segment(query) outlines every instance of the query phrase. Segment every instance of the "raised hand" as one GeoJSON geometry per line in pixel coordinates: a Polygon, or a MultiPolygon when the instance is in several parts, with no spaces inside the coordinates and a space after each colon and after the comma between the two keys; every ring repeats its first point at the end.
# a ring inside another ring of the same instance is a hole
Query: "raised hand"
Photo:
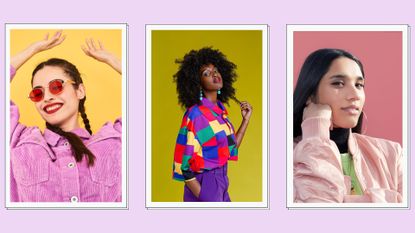
{"type": "Polygon", "coordinates": [[[246,101],[236,101],[240,104],[241,114],[243,119],[235,135],[236,139],[236,143],[238,148],[240,146],[245,134],[247,127],[249,123],[250,118],[252,114],[253,107],[246,101]]]}
{"type": "Polygon", "coordinates": [[[253,107],[246,101],[242,101],[241,103],[240,101],[241,114],[243,118],[243,120],[248,121],[249,121],[250,118],[252,113],[253,107]]]}
{"type": "Polygon", "coordinates": [[[18,69],[28,60],[34,55],[40,52],[51,49],[59,45],[65,40],[66,36],[62,34],[62,30],[58,30],[60,31],[56,31],[54,35],[50,38],[49,37],[49,33],[45,35],[44,39],[39,41],[37,41],[31,44],[26,48],[22,51],[12,57],[11,58],[10,63],[16,70],[18,69]]]}
{"type": "Polygon", "coordinates": [[[85,43],[86,44],[81,46],[81,47],[85,54],[101,62],[103,62],[109,65],[113,68],[119,73],[121,74],[122,71],[121,62],[115,55],[106,50],[103,45],[101,41],[98,40],[98,44],[97,46],[93,39],[86,39],[85,43]]]}
{"type": "Polygon", "coordinates": [[[50,39],[49,37],[49,33],[45,35],[44,39],[43,40],[32,43],[29,47],[33,49],[35,52],[36,53],[53,48],[54,47],[59,45],[65,40],[66,36],[67,35],[62,35],[62,30],[59,30],[55,32],[55,33],[50,39]]]}

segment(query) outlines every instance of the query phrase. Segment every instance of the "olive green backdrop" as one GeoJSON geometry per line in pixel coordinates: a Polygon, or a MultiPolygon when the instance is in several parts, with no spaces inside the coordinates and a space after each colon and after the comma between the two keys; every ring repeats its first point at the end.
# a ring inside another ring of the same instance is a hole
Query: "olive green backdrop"
{"type": "MultiPolygon", "coordinates": [[[[254,108],[250,122],[243,141],[239,149],[239,161],[229,161],[229,178],[230,184],[229,191],[232,202],[262,202],[262,196],[262,82],[262,31],[256,30],[152,30],[152,46],[151,73],[152,123],[151,127],[152,137],[151,174],[152,202],[182,202],[184,182],[172,180],[172,165],[176,139],[185,109],[181,108],[178,102],[175,83],[173,81],[173,75],[177,72],[178,66],[175,62],[176,58],[181,58],[192,49],[199,49],[203,47],[210,46],[223,52],[229,60],[237,65],[238,80],[233,84],[236,89],[236,95],[239,100],[247,100],[254,108]]],[[[229,116],[237,131],[242,119],[239,107],[233,100],[226,106],[229,112],[229,116]]]]}

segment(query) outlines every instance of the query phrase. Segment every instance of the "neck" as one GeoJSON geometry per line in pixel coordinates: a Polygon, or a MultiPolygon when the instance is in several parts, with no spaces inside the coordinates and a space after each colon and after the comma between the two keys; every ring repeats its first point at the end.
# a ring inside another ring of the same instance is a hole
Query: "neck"
{"type": "Polygon", "coordinates": [[[341,154],[342,153],[347,153],[348,151],[348,140],[350,132],[350,129],[344,128],[335,128],[331,131],[330,132],[330,139],[335,142],[341,154]]]}
{"type": "Polygon", "coordinates": [[[78,116],[76,113],[75,115],[61,124],[58,125],[63,131],[68,132],[69,132],[75,129],[80,128],[80,126],[78,120],[78,116]]]}
{"type": "Polygon", "coordinates": [[[209,101],[215,104],[217,103],[217,91],[208,91],[204,90],[204,94],[207,99],[209,99],[209,101]]]}

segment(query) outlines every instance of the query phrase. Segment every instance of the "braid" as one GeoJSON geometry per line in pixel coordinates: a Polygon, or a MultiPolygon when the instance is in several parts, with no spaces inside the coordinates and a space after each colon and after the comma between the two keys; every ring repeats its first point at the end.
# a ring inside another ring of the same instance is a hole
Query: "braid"
{"type": "MultiPolygon", "coordinates": [[[[56,126],[46,123],[47,128],[52,131],[66,138],[71,146],[74,153],[74,156],[77,162],[82,161],[84,155],[86,155],[88,160],[88,165],[90,166],[94,165],[95,156],[92,153],[84,144],[80,138],[76,134],[69,132],[65,132],[60,128],[56,126]]],[[[50,59],[41,63],[36,67],[32,73],[32,85],[33,83],[33,78],[35,74],[46,66],[53,66],[62,68],[65,73],[74,81],[74,85],[75,89],[79,89],[79,85],[83,83],[80,72],[78,70],[75,65],[63,59],[55,58],[50,59]]],[[[85,104],[86,97],[85,97],[79,101],[79,105],[78,110],[81,114],[86,130],[92,135],[91,127],[85,111],[84,102],[85,104]]]]}
{"type": "Polygon", "coordinates": [[[80,138],[75,134],[70,132],[66,132],[64,131],[60,128],[56,126],[54,126],[48,123],[46,123],[46,127],[50,130],[67,139],[72,148],[73,152],[74,152],[74,156],[77,162],[78,162],[82,161],[84,153],[87,157],[89,166],[93,166],[94,164],[95,157],[92,153],[84,144],[80,138]]]}
{"type": "Polygon", "coordinates": [[[86,98],[86,96],[84,99],[80,100],[79,106],[79,110],[78,110],[81,114],[81,116],[83,120],[86,129],[92,136],[92,132],[91,127],[89,121],[89,120],[85,111],[85,107],[84,105],[86,98]]]}

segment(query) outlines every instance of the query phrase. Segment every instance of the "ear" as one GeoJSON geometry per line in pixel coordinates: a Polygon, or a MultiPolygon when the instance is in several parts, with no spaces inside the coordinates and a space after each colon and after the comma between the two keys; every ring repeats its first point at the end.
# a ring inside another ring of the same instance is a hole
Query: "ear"
{"type": "Polygon", "coordinates": [[[80,83],[77,90],[76,88],[76,92],[78,99],[82,100],[81,99],[85,98],[86,94],[85,90],[85,86],[81,83],[81,85],[80,83]]]}

